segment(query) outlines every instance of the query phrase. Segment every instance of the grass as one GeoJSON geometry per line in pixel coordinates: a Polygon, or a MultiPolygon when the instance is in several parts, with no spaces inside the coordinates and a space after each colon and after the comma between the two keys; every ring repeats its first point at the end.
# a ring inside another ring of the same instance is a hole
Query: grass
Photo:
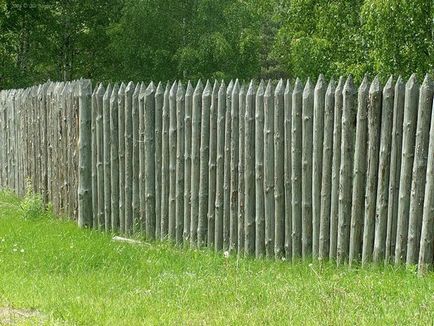
{"type": "Polygon", "coordinates": [[[42,214],[37,206],[38,200],[22,201],[5,192],[0,192],[0,307],[34,308],[48,315],[48,324],[62,323],[76,325],[106,325],[177,324],[200,325],[304,324],[313,325],[434,324],[434,276],[431,274],[424,278],[417,277],[413,271],[391,267],[372,267],[365,269],[336,268],[331,264],[274,262],[265,260],[237,259],[206,251],[179,249],[167,244],[130,245],[111,241],[112,236],[94,231],[79,230],[73,222],[53,218],[50,214],[42,214]]]}

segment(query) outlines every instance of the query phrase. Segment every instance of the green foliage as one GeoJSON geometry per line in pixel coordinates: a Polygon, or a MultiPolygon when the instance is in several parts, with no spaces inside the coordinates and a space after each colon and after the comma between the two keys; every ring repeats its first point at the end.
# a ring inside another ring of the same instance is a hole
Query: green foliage
{"type": "Polygon", "coordinates": [[[408,77],[413,71],[421,75],[434,71],[434,3],[426,0],[332,0],[328,1],[312,0],[121,0],[46,1],[3,0],[0,9],[0,88],[17,87],[42,82],[48,79],[65,80],[82,77],[106,81],[226,78],[245,78],[315,77],[322,72],[328,77],[353,74],[359,81],[365,73],[385,75],[393,74],[408,77]]]}
{"type": "Polygon", "coordinates": [[[22,217],[25,219],[29,219],[31,220],[43,217],[45,217],[47,212],[41,195],[33,192],[31,183],[27,180],[26,190],[26,194],[23,200],[21,201],[20,206],[22,213],[22,217]]]}

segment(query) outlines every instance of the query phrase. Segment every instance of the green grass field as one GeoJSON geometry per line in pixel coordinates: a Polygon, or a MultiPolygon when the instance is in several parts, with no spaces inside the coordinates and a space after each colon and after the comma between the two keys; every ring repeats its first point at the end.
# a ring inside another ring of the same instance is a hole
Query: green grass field
{"type": "Polygon", "coordinates": [[[412,271],[390,267],[372,267],[365,269],[336,268],[329,264],[288,263],[263,260],[239,259],[205,251],[179,249],[167,244],[137,245],[113,242],[110,235],[93,231],[79,230],[73,222],[56,219],[49,215],[38,212],[37,200],[20,201],[8,193],[0,192],[0,307],[35,309],[47,315],[46,324],[97,325],[152,325],[159,324],[216,325],[290,324],[353,325],[402,324],[431,325],[434,321],[434,274],[421,279],[412,271]]]}

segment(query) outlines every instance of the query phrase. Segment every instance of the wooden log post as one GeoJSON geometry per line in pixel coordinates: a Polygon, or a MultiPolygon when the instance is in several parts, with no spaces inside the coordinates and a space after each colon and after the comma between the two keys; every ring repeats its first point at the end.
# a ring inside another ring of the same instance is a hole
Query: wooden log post
{"type": "MultiPolygon", "coordinates": [[[[92,121],[91,119],[92,155],[92,194],[93,216],[93,228],[98,229],[98,204],[97,189],[98,185],[97,180],[97,136],[96,129],[97,109],[96,88],[94,88],[91,99],[92,121]]],[[[45,159],[49,160],[48,159],[48,150],[47,129],[45,129],[45,140],[44,142],[46,147],[45,159]]],[[[46,201],[48,201],[48,183],[46,186],[45,190],[46,194],[46,201]]],[[[45,182],[47,183],[47,175],[45,175],[46,179],[45,182]]],[[[47,115],[47,111],[45,109],[45,115],[47,115]]],[[[46,121],[48,116],[45,116],[46,121]]],[[[47,163],[45,166],[47,170],[47,163]]],[[[47,121],[45,122],[47,125],[47,121]]],[[[71,110],[71,108],[68,109],[71,110]]],[[[48,170],[45,171],[48,172],[48,170]]]]}
{"type": "Polygon", "coordinates": [[[324,127],[325,96],[327,85],[324,76],[320,73],[314,92],[314,106],[313,129],[313,154],[312,159],[313,163],[312,190],[312,254],[314,258],[318,258],[319,252],[320,225],[321,203],[322,172],[323,162],[323,149],[324,127]]]}
{"type": "Polygon", "coordinates": [[[118,127],[119,143],[118,147],[119,159],[119,213],[120,233],[125,233],[125,140],[125,93],[126,85],[122,82],[119,89],[118,96],[118,127]]]}
{"type": "Polygon", "coordinates": [[[314,97],[314,92],[313,85],[308,77],[303,93],[302,112],[302,255],[303,259],[307,259],[311,257],[312,253],[312,166],[313,144],[313,119],[314,97]]]}
{"type": "Polygon", "coordinates": [[[292,172],[292,257],[293,261],[302,257],[302,252],[302,175],[302,99],[303,87],[301,81],[297,77],[292,95],[292,131],[291,150],[292,172]]]}
{"type": "Polygon", "coordinates": [[[198,238],[197,237],[199,217],[199,197],[200,175],[200,152],[201,138],[200,140],[201,132],[202,97],[203,87],[202,82],[199,80],[194,91],[193,96],[192,119],[192,148],[191,152],[192,158],[191,185],[191,214],[190,237],[190,242],[191,246],[196,246],[198,238]]]}
{"type": "Polygon", "coordinates": [[[169,149],[169,205],[168,212],[169,220],[168,231],[169,239],[174,242],[176,241],[176,161],[177,133],[177,123],[176,100],[176,96],[178,85],[176,81],[172,85],[170,90],[169,101],[169,143],[168,141],[169,149]]]}
{"type": "Polygon", "coordinates": [[[104,185],[104,217],[105,231],[107,232],[111,230],[111,169],[110,165],[111,155],[111,148],[110,125],[110,99],[112,92],[112,87],[110,83],[107,87],[103,97],[103,136],[103,163],[104,185]]]}
{"type": "Polygon", "coordinates": [[[191,219],[191,190],[192,182],[191,184],[192,166],[192,116],[193,98],[194,88],[189,80],[185,95],[185,116],[184,125],[185,129],[184,138],[184,205],[184,233],[183,231],[184,243],[188,243],[190,239],[191,219]]]}
{"type": "Polygon", "coordinates": [[[165,88],[162,112],[162,156],[161,179],[161,239],[166,239],[168,235],[169,223],[169,193],[170,189],[169,168],[169,130],[170,126],[169,111],[170,85],[168,81],[165,88]]]}
{"type": "Polygon", "coordinates": [[[390,167],[389,188],[387,214],[387,224],[386,247],[385,258],[386,262],[391,261],[394,256],[395,252],[397,225],[398,201],[401,163],[403,122],[405,95],[405,85],[402,80],[401,76],[399,76],[396,82],[394,90],[393,116],[393,120],[390,161],[390,167]]]}
{"type": "Polygon", "coordinates": [[[127,235],[131,235],[133,231],[133,214],[132,197],[133,193],[132,188],[133,183],[132,164],[132,154],[133,150],[132,135],[132,127],[133,123],[132,112],[133,94],[135,90],[135,86],[133,82],[129,82],[125,90],[125,122],[124,120],[125,128],[124,140],[125,144],[125,190],[124,188],[125,196],[125,232],[127,235]]]}
{"type": "Polygon", "coordinates": [[[354,145],[356,108],[355,90],[351,74],[344,85],[343,94],[342,129],[341,154],[340,174],[339,179],[339,198],[338,221],[337,256],[337,264],[343,264],[348,258],[349,247],[350,227],[352,200],[352,179],[353,165],[354,145]]]}
{"type": "Polygon", "coordinates": [[[237,237],[238,241],[238,247],[237,249],[239,257],[244,254],[245,235],[245,212],[244,214],[245,206],[245,184],[244,180],[245,160],[245,117],[246,99],[247,85],[243,83],[240,88],[239,97],[239,147],[238,151],[239,155],[238,162],[238,203],[237,207],[238,223],[237,237]]]}
{"type": "Polygon", "coordinates": [[[156,227],[155,208],[156,204],[155,187],[155,115],[155,92],[156,90],[153,82],[151,81],[146,90],[144,96],[144,132],[145,168],[144,172],[145,184],[145,205],[146,227],[146,239],[155,239],[156,227]]]}
{"type": "Polygon", "coordinates": [[[218,104],[218,98],[219,84],[216,79],[213,86],[211,97],[210,114],[210,128],[209,151],[209,193],[208,200],[207,223],[207,243],[209,248],[214,248],[215,244],[214,233],[215,235],[215,211],[217,171],[217,126],[218,122],[217,118],[218,104]]]}
{"type": "Polygon", "coordinates": [[[325,95],[324,124],[323,147],[322,175],[320,221],[319,240],[319,251],[318,256],[319,260],[323,260],[328,259],[329,255],[330,239],[330,224],[331,204],[332,182],[333,149],[334,112],[336,84],[334,80],[330,80],[325,95]]]}
{"type": "Polygon", "coordinates": [[[91,104],[91,100],[92,88],[90,80],[80,80],[79,89],[79,177],[78,200],[78,225],[81,227],[92,227],[92,177],[91,173],[92,169],[91,165],[92,161],[91,136],[91,121],[92,117],[91,104]]]}
{"type": "Polygon", "coordinates": [[[140,177],[139,179],[140,171],[139,148],[140,141],[139,122],[139,114],[140,104],[139,104],[141,93],[142,88],[144,88],[144,83],[137,83],[132,96],[132,205],[133,225],[133,229],[134,233],[140,232],[142,227],[141,227],[140,202],[140,177]]]}
{"type": "Polygon", "coordinates": [[[330,240],[329,259],[336,259],[337,253],[338,224],[339,206],[339,180],[341,157],[341,147],[342,125],[343,99],[343,89],[345,81],[344,77],[340,76],[335,92],[334,128],[333,133],[333,150],[332,181],[331,198],[330,221],[330,240]]]}
{"type": "Polygon", "coordinates": [[[285,242],[284,240],[285,259],[289,261],[292,257],[292,185],[291,181],[292,171],[291,145],[292,141],[292,87],[289,80],[287,80],[284,92],[284,189],[285,203],[284,224],[285,228],[284,233],[285,242]]]}
{"type": "Polygon", "coordinates": [[[139,226],[136,227],[141,229],[144,234],[146,234],[146,205],[145,198],[146,200],[145,189],[145,143],[144,145],[145,127],[144,123],[145,97],[146,87],[143,81],[140,85],[138,100],[138,134],[139,146],[138,150],[139,162],[138,190],[139,194],[139,226]]]}
{"type": "Polygon", "coordinates": [[[418,271],[420,275],[425,274],[428,270],[432,269],[433,262],[434,240],[434,104],[433,102],[431,117],[431,122],[429,143],[428,158],[425,191],[421,236],[419,257],[418,264],[418,271]]]}
{"type": "Polygon", "coordinates": [[[175,193],[176,201],[175,213],[176,217],[176,244],[183,244],[184,218],[184,186],[185,182],[184,177],[184,158],[185,130],[184,126],[185,120],[185,90],[181,80],[178,84],[176,95],[176,113],[177,133],[176,156],[176,195],[175,193]]]}
{"type": "Polygon", "coordinates": [[[412,173],[414,157],[414,150],[416,134],[415,135],[416,128],[418,107],[419,91],[419,86],[416,79],[416,75],[414,73],[407,82],[405,88],[405,98],[404,109],[401,165],[399,191],[397,229],[395,252],[395,264],[398,265],[405,261],[406,257],[408,226],[408,221],[410,206],[410,196],[412,177],[412,173]]]}
{"type": "Polygon", "coordinates": [[[155,174],[155,216],[156,220],[155,225],[155,235],[156,239],[161,239],[161,214],[162,172],[162,113],[164,102],[164,87],[160,81],[155,92],[155,174]]]}
{"type": "MultiPolygon", "coordinates": [[[[258,211],[257,198],[258,200],[257,193],[255,193],[255,160],[259,157],[255,156],[258,154],[255,142],[258,138],[258,134],[263,134],[260,132],[256,132],[255,129],[258,125],[258,120],[255,120],[255,100],[257,104],[262,105],[263,87],[263,81],[260,86],[262,93],[256,96],[255,82],[251,81],[247,91],[246,102],[246,106],[244,118],[244,123],[245,127],[244,132],[244,137],[245,145],[244,150],[245,166],[244,181],[245,219],[244,227],[245,241],[244,246],[245,254],[252,257],[255,253],[255,247],[258,256],[258,248],[260,253],[263,254],[264,250],[264,239],[262,235],[262,246],[255,245],[255,219],[261,212],[258,211]]],[[[263,213],[263,200],[262,202],[262,215],[263,213]]],[[[258,239],[256,239],[256,244],[258,243],[258,239]]],[[[256,110],[256,116],[258,113],[256,110]]],[[[263,232],[259,234],[263,235],[263,232]]]]}
{"type": "Polygon", "coordinates": [[[119,196],[120,192],[119,187],[119,147],[118,120],[118,99],[119,85],[115,84],[113,88],[112,93],[110,99],[110,117],[111,157],[111,178],[110,176],[111,184],[111,228],[113,232],[119,232],[119,196]]]}
{"type": "Polygon", "coordinates": [[[380,149],[378,169],[378,179],[376,213],[375,236],[374,243],[373,260],[378,263],[385,258],[386,244],[387,218],[389,187],[390,165],[390,157],[392,133],[393,104],[394,100],[394,92],[393,77],[391,76],[388,80],[383,90],[382,112],[381,121],[381,129],[380,149]]]}
{"type": "Polygon", "coordinates": [[[355,261],[360,261],[361,256],[364,216],[365,200],[367,153],[368,115],[369,82],[367,76],[365,76],[358,90],[358,101],[356,129],[356,135],[354,153],[354,159],[352,199],[351,221],[350,232],[349,261],[350,265],[355,261]]]}
{"type": "Polygon", "coordinates": [[[230,216],[229,239],[229,252],[236,252],[238,247],[238,176],[239,154],[239,99],[240,85],[238,79],[237,79],[234,84],[231,95],[231,128],[230,151],[230,216]]]}
{"type": "Polygon", "coordinates": [[[264,191],[265,223],[265,249],[267,258],[274,258],[275,228],[275,213],[274,190],[274,109],[274,96],[273,87],[269,79],[264,96],[264,180],[264,191]]]}
{"type": "Polygon", "coordinates": [[[104,211],[104,168],[103,164],[104,154],[104,142],[103,119],[103,98],[105,89],[102,83],[100,83],[97,89],[96,94],[97,111],[96,122],[97,149],[97,187],[98,209],[98,229],[102,230],[105,226],[104,211]]]}
{"type": "Polygon", "coordinates": [[[224,161],[224,179],[223,210],[223,248],[225,251],[229,251],[230,235],[230,181],[231,177],[230,164],[231,154],[230,150],[231,146],[231,107],[232,93],[234,84],[232,80],[231,80],[226,90],[226,100],[225,123],[225,130],[224,161]]]}
{"type": "Polygon", "coordinates": [[[378,167],[380,140],[381,107],[382,99],[382,91],[378,76],[373,81],[370,88],[369,93],[368,122],[368,144],[366,186],[365,213],[364,238],[362,254],[362,263],[364,264],[372,260],[374,242],[376,205],[376,200],[378,177],[378,167]]]}
{"type": "Polygon", "coordinates": [[[276,87],[274,94],[274,145],[274,205],[275,209],[274,220],[274,224],[275,228],[274,233],[274,251],[276,259],[282,259],[285,255],[285,187],[284,171],[285,145],[284,141],[285,127],[285,118],[284,95],[285,87],[281,78],[276,87]]]}
{"type": "Polygon", "coordinates": [[[432,106],[434,90],[434,86],[428,74],[427,74],[420,88],[419,104],[418,111],[414,159],[413,172],[411,190],[409,217],[408,239],[406,264],[409,265],[418,263],[420,244],[420,237],[424,204],[426,175],[427,167],[429,139],[429,132],[432,106]]]}
{"type": "Polygon", "coordinates": [[[204,247],[207,243],[207,229],[208,225],[207,214],[208,209],[209,187],[209,153],[210,131],[210,112],[212,88],[211,84],[208,80],[202,94],[202,101],[201,105],[202,109],[201,122],[201,130],[200,139],[201,139],[200,148],[199,195],[199,206],[198,213],[199,211],[198,222],[198,247],[204,247]]]}
{"type": "Polygon", "coordinates": [[[217,120],[217,162],[216,185],[215,219],[215,231],[214,238],[216,251],[223,249],[223,219],[224,211],[223,213],[224,206],[223,204],[224,200],[224,155],[225,133],[225,102],[226,86],[223,80],[219,88],[218,97],[217,120]]]}

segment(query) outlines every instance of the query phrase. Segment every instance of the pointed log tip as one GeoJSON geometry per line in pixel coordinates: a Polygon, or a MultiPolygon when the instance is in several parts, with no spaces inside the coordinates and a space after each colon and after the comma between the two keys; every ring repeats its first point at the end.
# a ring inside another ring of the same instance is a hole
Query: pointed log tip
{"type": "MultiPolygon", "coordinates": [[[[370,85],[369,84],[369,80],[367,75],[366,73],[359,87],[359,93],[368,92],[369,90],[370,85]]],[[[371,86],[372,88],[372,85],[371,86]]]]}
{"type": "Polygon", "coordinates": [[[135,85],[131,80],[127,85],[125,91],[126,93],[130,93],[134,91],[135,87],[135,85]]]}
{"type": "Polygon", "coordinates": [[[126,86],[124,82],[122,82],[119,88],[119,93],[117,94],[121,95],[124,95],[125,93],[126,86]]]}
{"type": "Polygon", "coordinates": [[[267,86],[266,87],[264,96],[267,97],[271,96],[273,92],[273,88],[270,78],[267,83],[267,86]]]}
{"type": "Polygon", "coordinates": [[[343,89],[343,91],[348,93],[349,92],[354,92],[354,83],[352,75],[349,75],[345,82],[343,89]]]}
{"type": "Polygon", "coordinates": [[[409,89],[413,88],[418,87],[417,78],[417,76],[414,72],[409,79],[406,84],[406,88],[409,89]]]}
{"type": "Polygon", "coordinates": [[[217,79],[214,80],[213,89],[213,93],[217,93],[219,88],[219,83],[217,79]]]}
{"type": "Polygon", "coordinates": [[[178,84],[177,81],[174,81],[170,89],[170,94],[171,96],[175,96],[178,88],[178,84]]]}
{"type": "Polygon", "coordinates": [[[335,93],[336,87],[336,83],[333,78],[332,78],[329,83],[326,91],[326,95],[330,95],[335,93]]]}
{"type": "Polygon", "coordinates": [[[110,98],[112,91],[112,87],[110,82],[109,84],[108,84],[103,97],[104,100],[108,100],[110,98]]]}
{"type": "Polygon", "coordinates": [[[315,88],[318,89],[320,89],[326,87],[326,82],[325,78],[323,74],[320,74],[317,81],[315,88]]]}
{"type": "Polygon", "coordinates": [[[230,80],[230,81],[227,87],[227,94],[231,94],[234,83],[233,80],[230,80]]]}
{"type": "Polygon", "coordinates": [[[285,90],[285,94],[290,94],[292,90],[292,87],[289,79],[286,80],[285,90]]]}
{"type": "Polygon", "coordinates": [[[371,93],[377,93],[381,92],[381,84],[378,76],[377,74],[371,84],[369,91],[371,93]]]}
{"type": "Polygon", "coordinates": [[[142,83],[137,83],[135,86],[133,94],[133,97],[138,97],[142,88],[142,83]]]}
{"type": "Polygon", "coordinates": [[[423,81],[421,87],[428,88],[432,88],[433,84],[432,86],[432,80],[429,75],[428,72],[425,76],[423,81]]]}
{"type": "Polygon", "coordinates": [[[283,79],[280,79],[276,87],[275,92],[275,96],[282,95],[283,95],[285,90],[283,86],[283,79]]]}
{"type": "Polygon", "coordinates": [[[254,95],[256,90],[255,89],[255,84],[253,80],[251,80],[248,87],[247,94],[249,96],[250,96],[254,95]]]}
{"type": "Polygon", "coordinates": [[[384,87],[384,89],[392,89],[393,87],[393,75],[391,75],[388,79],[384,87]]]}
{"type": "Polygon", "coordinates": [[[200,95],[203,91],[203,84],[201,80],[199,79],[196,86],[194,91],[194,95],[200,95]]]}
{"type": "Polygon", "coordinates": [[[187,84],[186,93],[185,95],[188,96],[192,96],[192,95],[194,91],[193,85],[192,84],[190,80],[189,80],[187,84]]]}
{"type": "Polygon", "coordinates": [[[204,91],[203,90],[202,96],[210,96],[212,92],[212,88],[211,84],[209,80],[207,80],[204,91]]]}
{"type": "Polygon", "coordinates": [[[146,87],[145,96],[148,96],[155,93],[156,87],[155,89],[155,85],[153,81],[151,81],[147,88],[146,87]]]}
{"type": "Polygon", "coordinates": [[[156,93],[156,95],[160,95],[164,94],[164,88],[162,82],[160,81],[157,86],[156,93]]]}
{"type": "Polygon", "coordinates": [[[226,93],[226,85],[224,80],[223,79],[220,85],[218,94],[222,95],[226,93]]]}
{"type": "Polygon", "coordinates": [[[92,89],[91,80],[87,79],[86,79],[79,81],[78,94],[81,95],[91,95],[92,91],[92,89]]]}
{"type": "Polygon", "coordinates": [[[310,77],[308,77],[308,78],[305,85],[303,92],[304,97],[308,96],[312,93],[313,93],[314,88],[313,87],[310,77]]]}
{"type": "Polygon", "coordinates": [[[112,94],[111,92],[111,97],[112,99],[117,97],[117,95],[119,91],[119,87],[118,83],[115,83],[113,87],[112,94]]]}

